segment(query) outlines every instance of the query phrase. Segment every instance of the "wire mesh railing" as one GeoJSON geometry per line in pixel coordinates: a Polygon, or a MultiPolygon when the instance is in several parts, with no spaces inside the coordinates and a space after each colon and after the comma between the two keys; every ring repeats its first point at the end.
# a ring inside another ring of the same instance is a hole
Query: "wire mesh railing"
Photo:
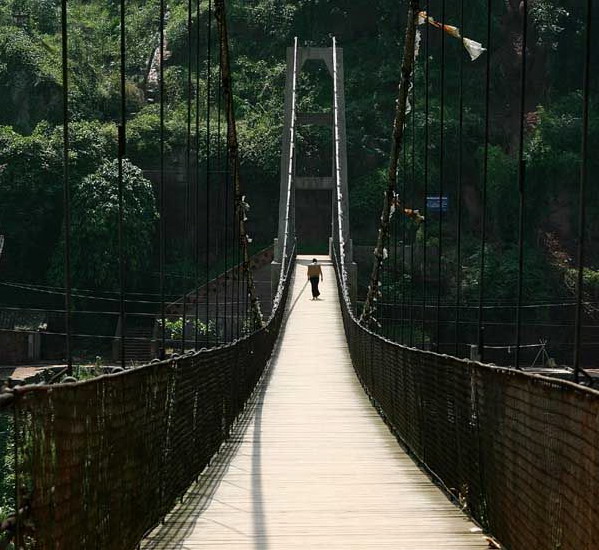
{"type": "Polygon", "coordinates": [[[17,548],[134,548],[143,536],[161,520],[208,464],[226,438],[265,369],[282,324],[293,263],[289,262],[284,278],[283,292],[268,322],[253,333],[229,344],[179,356],[126,371],[74,383],[18,386],[0,395],[3,414],[12,419],[10,441],[14,446],[14,469],[3,463],[2,479],[14,475],[11,491],[15,498],[12,511],[6,513],[0,534],[0,547],[13,537],[17,548]]]}
{"type": "Polygon", "coordinates": [[[344,291],[336,247],[334,260],[340,292],[345,332],[355,370],[373,403],[407,449],[482,526],[510,550],[534,548],[590,549],[595,547],[599,536],[599,420],[599,392],[573,383],[488,365],[403,346],[377,335],[358,322],[344,291]]]}

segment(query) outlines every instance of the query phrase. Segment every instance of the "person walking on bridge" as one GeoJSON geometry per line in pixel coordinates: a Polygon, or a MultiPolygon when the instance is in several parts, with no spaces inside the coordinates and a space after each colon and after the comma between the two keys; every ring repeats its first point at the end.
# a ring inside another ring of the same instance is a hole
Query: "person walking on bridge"
{"type": "Polygon", "coordinates": [[[312,287],[312,300],[316,300],[320,294],[318,287],[319,285],[319,280],[323,281],[323,275],[321,267],[318,263],[316,258],[314,258],[311,264],[308,265],[307,275],[312,287]]]}

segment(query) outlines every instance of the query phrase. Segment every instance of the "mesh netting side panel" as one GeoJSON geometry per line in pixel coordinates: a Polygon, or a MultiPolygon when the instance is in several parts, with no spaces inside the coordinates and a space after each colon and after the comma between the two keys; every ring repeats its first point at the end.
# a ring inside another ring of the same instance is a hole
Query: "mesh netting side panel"
{"type": "Polygon", "coordinates": [[[527,550],[531,548],[559,548],[563,550],[593,550],[599,537],[599,392],[565,382],[489,366],[405,347],[377,336],[358,324],[346,305],[342,304],[345,331],[355,370],[370,397],[405,445],[446,487],[473,516],[511,550],[527,550]]]}
{"type": "Polygon", "coordinates": [[[128,550],[135,547],[144,534],[158,523],[206,466],[225,440],[263,373],[279,332],[285,307],[286,291],[277,311],[267,326],[235,344],[198,353],[116,374],[73,384],[21,387],[15,393],[17,464],[19,506],[28,510],[25,520],[20,522],[18,536],[20,546],[37,549],[72,548],[82,549],[105,548],[128,550]]]}
{"type": "Polygon", "coordinates": [[[174,373],[161,365],[153,365],[130,372],[125,376],[111,376],[71,386],[32,388],[16,394],[19,460],[17,468],[21,502],[29,507],[28,545],[38,548],[73,547],[105,547],[126,548],[146,527],[147,518],[153,518],[165,509],[168,486],[162,471],[162,466],[169,439],[170,412],[174,373]],[[131,499],[135,499],[137,506],[131,506],[131,499]]]}
{"type": "Polygon", "coordinates": [[[488,520],[491,529],[508,548],[552,548],[589,550],[596,548],[599,535],[599,404],[599,393],[556,381],[481,367],[479,371],[479,406],[482,453],[484,467],[483,478],[486,493],[488,520]]]}

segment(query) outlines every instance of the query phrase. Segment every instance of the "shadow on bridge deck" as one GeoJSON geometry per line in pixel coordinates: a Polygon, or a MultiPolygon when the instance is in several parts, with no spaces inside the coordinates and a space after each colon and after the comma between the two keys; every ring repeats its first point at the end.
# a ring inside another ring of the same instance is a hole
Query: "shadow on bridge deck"
{"type": "MultiPolygon", "coordinates": [[[[288,307],[287,318],[269,368],[226,445],[179,505],[167,517],[164,524],[152,532],[141,545],[146,550],[185,549],[224,547],[266,549],[311,548],[389,548],[410,550],[457,549],[483,549],[488,547],[479,529],[444,495],[403,451],[367,399],[353,371],[343,329],[333,268],[328,261],[323,264],[322,300],[311,301],[303,265],[298,266],[288,307]]],[[[298,264],[305,264],[308,257],[298,257],[298,264]]]]}

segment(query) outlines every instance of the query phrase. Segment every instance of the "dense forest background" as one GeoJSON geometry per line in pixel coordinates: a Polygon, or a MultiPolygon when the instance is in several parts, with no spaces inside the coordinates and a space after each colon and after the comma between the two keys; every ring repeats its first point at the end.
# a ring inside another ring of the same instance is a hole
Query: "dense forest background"
{"type": "MultiPolygon", "coordinates": [[[[388,0],[237,0],[229,2],[234,84],[244,183],[252,209],[250,224],[255,249],[269,245],[276,231],[286,49],[297,35],[302,45],[328,46],[333,34],[344,49],[352,235],[356,244],[372,245],[377,231],[400,67],[407,3],[388,0]]],[[[585,16],[581,1],[531,0],[526,97],[526,245],[524,290],[529,323],[538,323],[525,339],[551,338],[566,361],[572,323],[582,120],[582,92],[585,16]]],[[[0,233],[6,236],[0,268],[3,281],[14,284],[0,289],[3,303],[15,296],[15,284],[58,289],[62,283],[62,97],[60,11],[57,0],[0,0],[0,233]]],[[[400,176],[409,206],[422,209],[424,197],[425,128],[428,124],[428,195],[435,195],[443,155],[444,184],[450,207],[443,230],[443,275],[430,278],[432,287],[441,286],[448,302],[456,295],[456,198],[460,181],[463,202],[462,295],[467,303],[477,299],[483,162],[486,54],[472,63],[457,40],[445,40],[445,57],[441,59],[441,34],[432,28],[417,61],[414,104],[400,176]],[[439,150],[441,65],[445,66],[444,111],[445,150],[439,150]],[[460,156],[459,124],[460,70],[463,75],[463,124],[460,156]],[[425,60],[429,60],[428,119],[425,115],[425,60]]],[[[116,124],[120,115],[118,1],[74,0],[69,3],[70,110],[72,119],[71,172],[73,195],[73,274],[76,287],[101,291],[116,290],[118,282],[116,246],[116,124]]],[[[464,2],[463,35],[484,43],[491,55],[491,82],[487,257],[489,275],[485,294],[499,328],[494,339],[509,342],[517,276],[518,150],[522,15],[519,0],[493,2],[491,45],[486,43],[487,1],[464,2]]],[[[127,202],[126,223],[129,291],[150,292],[156,288],[157,242],[156,172],[158,168],[160,124],[156,72],[159,2],[131,0],[127,3],[127,202]]],[[[166,159],[172,216],[185,209],[184,174],[187,133],[187,79],[190,60],[195,93],[196,42],[188,40],[187,1],[168,1],[167,54],[165,75],[166,159]]],[[[599,119],[596,101],[599,79],[591,77],[591,179],[586,199],[588,211],[585,296],[589,302],[598,302],[599,189],[595,184],[599,119]]],[[[181,244],[179,225],[174,220],[167,236],[168,291],[176,295],[192,259],[181,244]]],[[[313,70],[302,76],[300,102],[303,111],[316,111],[330,100],[322,71],[313,70]]],[[[308,129],[298,136],[306,167],[320,167],[331,137],[308,129]]],[[[422,225],[406,227],[406,242],[416,250],[426,246],[432,257],[440,237],[433,217],[429,218],[425,246],[422,225]]],[[[197,90],[202,106],[206,98],[206,59],[200,59],[197,90]]],[[[206,2],[200,2],[200,52],[207,50],[206,2]]],[[[446,22],[460,26],[459,1],[447,0],[446,22]]],[[[420,293],[421,268],[404,275],[412,295],[420,293]]],[[[218,155],[224,134],[212,128],[213,154],[218,155]]],[[[442,0],[430,0],[429,13],[440,20],[442,0]]],[[[591,76],[599,66],[599,48],[593,48],[591,76]]],[[[398,294],[397,281],[386,279],[386,293],[398,294]]],[[[595,305],[588,305],[585,322],[594,325],[595,305]]],[[[41,299],[39,294],[18,297],[30,305],[41,299]]],[[[205,115],[200,116],[200,139],[206,139],[205,115]]],[[[218,79],[218,68],[213,59],[212,79],[218,79]]],[[[593,348],[585,362],[594,362],[593,348]]]]}

